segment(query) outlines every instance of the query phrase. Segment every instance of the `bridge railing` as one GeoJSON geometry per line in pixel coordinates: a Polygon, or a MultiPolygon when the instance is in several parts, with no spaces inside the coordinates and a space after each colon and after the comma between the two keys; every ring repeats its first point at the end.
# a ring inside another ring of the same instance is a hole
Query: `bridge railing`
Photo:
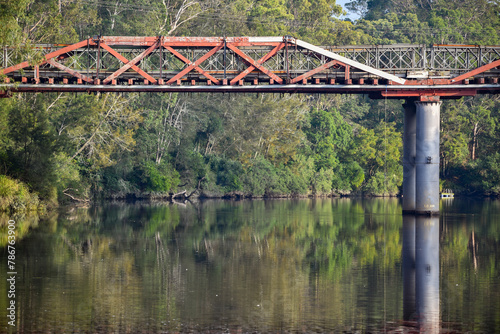
{"type": "Polygon", "coordinates": [[[326,46],[325,49],[374,68],[400,71],[409,70],[448,71],[461,71],[465,72],[490,63],[496,60],[500,59],[500,46],[455,45],[434,45],[430,46],[413,44],[398,44],[394,45],[374,45],[326,46]]]}

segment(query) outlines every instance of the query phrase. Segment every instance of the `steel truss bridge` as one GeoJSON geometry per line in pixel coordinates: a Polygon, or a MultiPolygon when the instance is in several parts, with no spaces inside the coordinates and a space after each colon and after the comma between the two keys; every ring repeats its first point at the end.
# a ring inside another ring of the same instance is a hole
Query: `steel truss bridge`
{"type": "Polygon", "coordinates": [[[22,59],[27,55],[16,49],[3,48],[0,57],[3,96],[8,97],[13,92],[232,92],[325,93],[367,94],[374,98],[403,98],[414,97],[423,101],[500,92],[500,46],[452,45],[409,45],[339,46],[319,47],[291,37],[112,37],[91,38],[72,45],[52,44],[34,45],[28,53],[30,59],[22,59]]]}
{"type": "Polygon", "coordinates": [[[15,92],[225,92],[244,93],[248,92],[368,94],[372,98],[399,98],[406,99],[405,108],[403,146],[403,213],[432,215],[439,214],[440,98],[456,98],[481,94],[500,94],[500,46],[448,45],[408,45],[319,47],[291,37],[159,37],[101,37],[91,38],[72,45],[36,45],[27,53],[32,59],[26,59],[15,49],[4,48],[0,60],[3,67],[0,71],[0,90],[4,98],[15,92]]]}

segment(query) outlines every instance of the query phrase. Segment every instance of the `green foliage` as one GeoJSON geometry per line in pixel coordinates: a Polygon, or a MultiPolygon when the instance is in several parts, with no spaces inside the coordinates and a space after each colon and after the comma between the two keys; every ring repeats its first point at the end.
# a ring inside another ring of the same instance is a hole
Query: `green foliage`
{"type": "Polygon", "coordinates": [[[307,137],[311,145],[311,149],[313,152],[317,170],[323,169],[331,169],[336,167],[339,163],[338,156],[338,152],[344,150],[348,145],[351,139],[352,129],[343,119],[339,112],[335,110],[331,112],[315,109],[310,114],[310,125],[305,131],[307,137]]]}
{"type": "Polygon", "coordinates": [[[31,193],[26,185],[21,182],[4,175],[0,175],[0,211],[5,212],[5,211],[12,212],[23,212],[36,211],[43,208],[36,193],[31,193]]]}
{"type": "Polygon", "coordinates": [[[289,173],[289,179],[287,185],[291,193],[296,195],[301,194],[309,194],[315,172],[315,167],[314,158],[299,154],[285,167],[282,168],[289,173]]]}
{"type": "Polygon", "coordinates": [[[365,186],[365,190],[368,194],[376,196],[393,196],[397,195],[399,191],[398,187],[402,185],[402,177],[397,174],[402,174],[402,167],[396,169],[396,173],[392,174],[385,174],[381,171],[379,171],[368,180],[365,186]]]}
{"type": "Polygon", "coordinates": [[[163,163],[158,165],[150,161],[146,161],[143,165],[139,167],[137,173],[140,179],[140,184],[143,190],[150,192],[168,193],[171,189],[175,189],[179,183],[179,176],[178,172],[174,169],[167,163],[163,163]]]}
{"type": "MultiPolygon", "coordinates": [[[[73,198],[86,200],[95,196],[125,196],[130,193],[175,191],[179,184],[190,190],[199,189],[207,194],[218,195],[236,191],[255,196],[292,196],[335,193],[344,194],[363,193],[377,195],[397,194],[402,181],[401,158],[401,136],[403,120],[400,100],[375,101],[361,96],[250,95],[174,94],[130,94],[124,97],[111,94],[81,95],[43,93],[35,95],[18,95],[12,99],[0,101],[0,164],[3,173],[23,182],[43,200],[54,203],[58,200],[73,198]]],[[[94,35],[273,36],[291,35],[318,45],[416,43],[458,43],[491,45],[500,43],[499,1],[480,1],[354,0],[347,6],[363,16],[356,22],[338,20],[343,10],[334,0],[219,0],[198,2],[148,0],[140,3],[126,0],[111,4],[84,1],[20,0],[0,3],[0,45],[14,46],[20,55],[26,53],[30,43],[71,43],[94,35]]],[[[447,186],[475,194],[499,194],[496,165],[500,144],[500,103],[497,97],[485,96],[444,102],[442,108],[441,172],[447,186]]],[[[35,62],[41,55],[30,54],[28,58],[35,62]]]]}
{"type": "Polygon", "coordinates": [[[10,174],[26,183],[45,200],[52,202],[57,201],[57,191],[53,184],[56,176],[55,174],[53,157],[55,137],[55,133],[51,125],[45,100],[40,98],[33,97],[29,99],[19,99],[18,103],[12,105],[9,111],[8,132],[9,130],[9,144],[6,149],[7,153],[7,159],[4,163],[10,165],[10,174]]]}
{"type": "Polygon", "coordinates": [[[482,188],[489,194],[500,194],[500,152],[496,152],[493,154],[487,156],[481,160],[478,167],[481,178],[482,184],[482,188]]]}
{"type": "Polygon", "coordinates": [[[496,181],[494,164],[487,162],[494,158],[500,143],[498,132],[499,126],[498,119],[500,103],[496,97],[483,96],[485,97],[465,98],[453,103],[447,103],[443,105],[442,121],[441,160],[442,176],[446,181],[446,187],[451,188],[458,193],[498,195],[498,188],[494,185],[496,181]]]}
{"type": "Polygon", "coordinates": [[[22,19],[26,14],[26,10],[31,0],[7,0],[1,2],[0,7],[0,45],[5,46],[7,45],[12,46],[19,45],[24,39],[22,28],[19,24],[19,19],[22,19]]]}
{"type": "Polygon", "coordinates": [[[343,164],[338,167],[335,171],[332,182],[332,187],[333,191],[342,194],[349,194],[357,190],[363,183],[365,179],[365,175],[363,170],[360,166],[356,161],[351,161],[343,164]]]}
{"type": "Polygon", "coordinates": [[[278,169],[267,160],[262,158],[258,158],[251,161],[251,165],[247,168],[242,181],[244,191],[253,195],[254,196],[266,196],[270,197],[282,195],[288,193],[286,187],[280,179],[278,169]]]}
{"type": "Polygon", "coordinates": [[[408,13],[397,14],[395,13],[388,13],[376,20],[360,20],[356,26],[359,29],[371,37],[368,38],[369,43],[378,44],[412,43],[424,43],[426,39],[426,34],[428,30],[428,24],[420,22],[416,14],[408,13]]]}
{"type": "MultiPolygon", "coordinates": [[[[31,0],[25,10],[24,15],[18,17],[18,22],[22,27],[27,38],[36,43],[74,43],[85,38],[90,34],[95,34],[98,32],[88,30],[94,28],[99,21],[95,7],[85,5],[85,1],[36,0],[31,0]]],[[[25,3],[28,1],[21,1],[25,3]]]]}
{"type": "Polygon", "coordinates": [[[242,186],[240,178],[243,173],[243,166],[237,161],[217,157],[213,156],[215,157],[210,157],[209,165],[212,172],[216,175],[215,184],[220,187],[224,193],[233,191],[237,191],[242,190],[242,186]]]}
{"type": "Polygon", "coordinates": [[[365,182],[362,186],[363,190],[369,194],[378,195],[396,195],[398,192],[398,188],[402,183],[401,153],[402,147],[401,133],[396,130],[394,123],[388,124],[381,122],[374,129],[358,128],[349,152],[351,152],[351,161],[356,162],[359,166],[353,165],[345,171],[351,175],[352,185],[358,187],[361,182],[365,182]],[[364,169],[364,177],[361,177],[358,167],[364,169]]]}
{"type": "Polygon", "coordinates": [[[499,10],[498,2],[484,0],[468,1],[454,0],[422,1],[410,0],[406,1],[394,0],[353,0],[347,7],[362,14],[362,18],[356,26],[369,36],[370,43],[379,44],[401,43],[452,44],[471,44],[494,45],[499,43],[498,29],[500,22],[498,14],[499,10]]]}
{"type": "Polygon", "coordinates": [[[328,194],[331,192],[334,175],[333,171],[332,169],[328,169],[320,168],[321,169],[317,172],[315,174],[312,181],[313,190],[316,194],[320,195],[324,194],[328,194]]]}

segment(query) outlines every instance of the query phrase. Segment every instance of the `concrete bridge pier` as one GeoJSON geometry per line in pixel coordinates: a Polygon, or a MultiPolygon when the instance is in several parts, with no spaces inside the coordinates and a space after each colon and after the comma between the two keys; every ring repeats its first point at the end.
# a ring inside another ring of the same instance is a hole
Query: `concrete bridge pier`
{"type": "Polygon", "coordinates": [[[415,166],[416,148],[416,105],[414,101],[408,101],[403,105],[404,109],[404,119],[403,142],[403,205],[403,214],[415,214],[416,194],[416,170],[415,166]]]}
{"type": "Polygon", "coordinates": [[[418,101],[407,101],[404,106],[405,112],[403,143],[404,148],[403,163],[403,214],[418,214],[435,215],[439,214],[439,162],[440,126],[440,110],[441,100],[430,98],[422,98],[418,101]]]}

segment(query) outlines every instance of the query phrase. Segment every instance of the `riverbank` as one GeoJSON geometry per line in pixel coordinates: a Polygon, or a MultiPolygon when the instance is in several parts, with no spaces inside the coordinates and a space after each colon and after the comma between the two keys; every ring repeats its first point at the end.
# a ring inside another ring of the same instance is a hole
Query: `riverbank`
{"type": "Polygon", "coordinates": [[[47,207],[46,203],[41,201],[36,193],[30,192],[28,186],[24,183],[4,175],[0,175],[0,212],[10,213],[34,212],[45,211],[47,207]]]}
{"type": "MultiPolygon", "coordinates": [[[[104,201],[121,201],[125,202],[144,201],[160,201],[176,203],[190,201],[217,199],[233,200],[254,199],[294,199],[317,198],[336,198],[349,197],[380,198],[401,197],[401,193],[376,194],[359,191],[353,192],[314,192],[310,190],[305,193],[288,193],[272,191],[266,191],[262,194],[242,191],[217,191],[195,188],[179,190],[175,192],[150,192],[146,191],[124,192],[108,192],[104,191],[92,197],[79,198],[72,196],[65,196],[58,202],[41,200],[36,192],[30,192],[26,184],[18,180],[13,179],[4,175],[0,175],[0,213],[13,214],[21,213],[21,214],[34,212],[43,214],[54,209],[68,205],[73,206],[87,206],[104,201]]],[[[465,191],[454,192],[454,197],[493,198],[498,198],[500,194],[482,193],[469,193],[465,191]]]]}
{"type": "MultiPolygon", "coordinates": [[[[191,191],[184,190],[176,193],[164,193],[142,192],[123,194],[118,194],[105,197],[104,200],[128,201],[139,200],[161,200],[170,201],[196,199],[202,200],[209,199],[232,199],[236,200],[245,199],[258,199],[291,198],[324,198],[347,197],[354,196],[353,194],[329,193],[310,193],[302,194],[270,193],[266,193],[262,195],[258,195],[251,193],[239,191],[233,191],[221,193],[219,192],[214,192],[193,190],[191,191]]],[[[382,197],[397,197],[397,195],[391,195],[389,196],[379,196],[382,197]]]]}

